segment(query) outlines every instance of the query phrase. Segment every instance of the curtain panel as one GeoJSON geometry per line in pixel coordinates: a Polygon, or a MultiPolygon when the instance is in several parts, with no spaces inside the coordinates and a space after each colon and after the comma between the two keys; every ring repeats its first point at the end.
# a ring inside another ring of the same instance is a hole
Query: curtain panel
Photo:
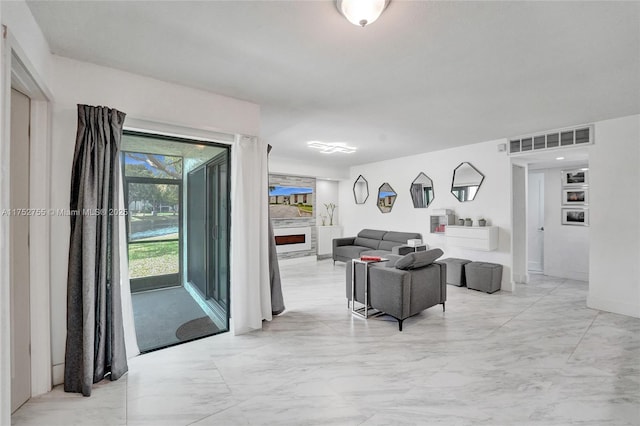
{"type": "Polygon", "coordinates": [[[113,261],[113,252],[120,250],[114,243],[120,234],[120,221],[113,210],[119,203],[120,182],[118,157],[125,114],[114,109],[84,105],[78,105],[78,125],[71,181],[71,227],[67,292],[67,331],[64,386],[65,391],[81,393],[85,396],[90,396],[93,384],[107,377],[114,381],[128,371],[122,317],[119,261],[113,261]]]}
{"type": "Polygon", "coordinates": [[[268,194],[267,151],[266,145],[258,138],[238,135],[232,147],[232,203],[231,226],[231,304],[232,328],[235,335],[262,329],[262,320],[272,320],[272,312],[269,263],[268,194]]]}

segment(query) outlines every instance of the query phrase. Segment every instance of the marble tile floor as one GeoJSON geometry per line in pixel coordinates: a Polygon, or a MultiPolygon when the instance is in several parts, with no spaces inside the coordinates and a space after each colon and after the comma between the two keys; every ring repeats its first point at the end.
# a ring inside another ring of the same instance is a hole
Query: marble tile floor
{"type": "Polygon", "coordinates": [[[640,320],[586,308],[587,283],[536,275],[528,285],[519,285],[515,293],[499,292],[491,295],[449,285],[446,314],[437,306],[405,321],[403,332],[398,332],[396,321],[385,316],[363,321],[349,314],[344,293],[344,264],[323,261],[281,266],[287,311],[264,326],[263,331],[235,337],[228,333],[143,355],[131,360],[129,373],[118,382],[100,382],[89,398],[64,393],[59,386],[48,394],[32,399],[12,416],[12,425],[167,425],[171,426],[250,425],[584,425],[640,425],[640,320]]]}

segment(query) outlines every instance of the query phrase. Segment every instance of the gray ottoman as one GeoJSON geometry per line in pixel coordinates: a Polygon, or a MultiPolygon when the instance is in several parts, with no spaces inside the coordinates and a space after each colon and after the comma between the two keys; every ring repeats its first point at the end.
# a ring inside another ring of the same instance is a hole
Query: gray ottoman
{"type": "Polygon", "coordinates": [[[466,264],[464,268],[466,277],[467,288],[481,291],[489,293],[493,293],[501,289],[502,269],[502,265],[484,262],[471,262],[466,264]]]}
{"type": "Polygon", "coordinates": [[[448,259],[439,260],[440,263],[445,263],[447,266],[446,280],[447,284],[458,286],[466,286],[465,274],[465,270],[464,266],[472,261],[466,259],[452,258],[446,258],[448,259]]]}

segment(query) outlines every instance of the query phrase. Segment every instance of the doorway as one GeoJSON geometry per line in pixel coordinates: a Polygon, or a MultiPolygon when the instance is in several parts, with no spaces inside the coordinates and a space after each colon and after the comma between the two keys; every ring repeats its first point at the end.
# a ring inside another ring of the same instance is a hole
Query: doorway
{"type": "Polygon", "coordinates": [[[550,152],[523,154],[511,158],[512,168],[512,261],[515,283],[527,283],[530,272],[560,278],[589,282],[589,227],[587,221],[577,224],[567,222],[564,217],[567,211],[580,211],[588,213],[589,207],[588,196],[589,184],[576,184],[565,181],[563,177],[565,173],[579,172],[588,176],[589,151],[587,146],[552,150],[550,152]],[[574,200],[568,197],[575,192],[582,194],[583,199],[574,200]]]}
{"type": "Polygon", "coordinates": [[[30,263],[29,234],[30,218],[29,214],[30,150],[30,119],[31,101],[26,95],[12,88],[11,95],[10,177],[10,252],[11,272],[10,276],[11,372],[11,412],[13,413],[31,397],[31,352],[30,291],[30,263]]]}
{"type": "Polygon", "coordinates": [[[122,161],[124,180],[125,202],[128,210],[127,225],[128,259],[135,327],[139,348],[143,353],[227,331],[229,319],[229,202],[229,146],[225,145],[143,133],[125,131],[122,142],[122,161]]]}
{"type": "Polygon", "coordinates": [[[528,236],[528,271],[535,273],[544,273],[544,238],[545,208],[544,199],[545,201],[544,186],[545,178],[544,173],[530,171],[528,178],[527,234],[528,236]]]}

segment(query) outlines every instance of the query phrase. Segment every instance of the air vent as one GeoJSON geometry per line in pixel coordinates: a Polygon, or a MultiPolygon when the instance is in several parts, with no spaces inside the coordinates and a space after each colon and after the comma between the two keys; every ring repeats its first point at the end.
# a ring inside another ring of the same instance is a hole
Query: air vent
{"type": "Polygon", "coordinates": [[[508,146],[510,155],[520,154],[559,148],[565,148],[590,144],[594,144],[593,135],[593,125],[586,125],[573,128],[562,129],[546,132],[542,134],[530,135],[510,139],[508,146]]]}

